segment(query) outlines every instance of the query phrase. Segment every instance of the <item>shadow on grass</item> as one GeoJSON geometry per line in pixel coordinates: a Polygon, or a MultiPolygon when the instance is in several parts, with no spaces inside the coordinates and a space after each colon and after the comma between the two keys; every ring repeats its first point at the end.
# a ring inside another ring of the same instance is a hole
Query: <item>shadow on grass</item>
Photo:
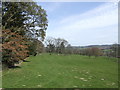
{"type": "Polygon", "coordinates": [[[23,62],[29,62],[31,61],[23,60],[23,62]]]}
{"type": "Polygon", "coordinates": [[[21,68],[20,66],[13,66],[8,68],[11,68],[9,69],[21,68]]]}

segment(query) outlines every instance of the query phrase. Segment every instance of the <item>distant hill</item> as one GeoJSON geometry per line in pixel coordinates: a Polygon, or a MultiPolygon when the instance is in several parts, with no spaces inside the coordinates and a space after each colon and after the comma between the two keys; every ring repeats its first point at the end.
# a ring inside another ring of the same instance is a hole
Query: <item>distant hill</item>
{"type": "Polygon", "coordinates": [[[79,49],[85,48],[89,48],[96,47],[102,49],[111,49],[109,48],[113,45],[91,45],[87,46],[71,46],[74,48],[81,48],[79,49]]]}

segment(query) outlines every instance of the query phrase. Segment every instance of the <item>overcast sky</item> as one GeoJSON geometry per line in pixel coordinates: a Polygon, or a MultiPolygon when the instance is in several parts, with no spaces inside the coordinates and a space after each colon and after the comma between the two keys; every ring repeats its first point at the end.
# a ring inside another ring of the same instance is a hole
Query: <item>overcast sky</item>
{"type": "Polygon", "coordinates": [[[49,36],[57,38],[63,38],[67,40],[71,45],[76,46],[96,45],[99,44],[99,45],[104,44],[110,44],[117,43],[118,41],[118,8],[116,4],[112,2],[90,2],[40,2],[36,4],[43,6],[42,7],[47,11],[48,19],[48,28],[46,32],[47,37],[49,36]]]}

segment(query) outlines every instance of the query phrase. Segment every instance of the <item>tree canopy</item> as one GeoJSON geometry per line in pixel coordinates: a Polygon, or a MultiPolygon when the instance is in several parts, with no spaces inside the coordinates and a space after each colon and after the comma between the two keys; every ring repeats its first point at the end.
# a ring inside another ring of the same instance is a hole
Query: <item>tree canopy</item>
{"type": "Polygon", "coordinates": [[[3,62],[5,62],[9,67],[14,66],[14,65],[16,62],[19,63],[19,61],[24,59],[33,52],[32,50],[34,49],[34,53],[40,53],[43,47],[42,41],[44,40],[46,34],[45,34],[48,24],[47,15],[45,10],[40,6],[39,6],[34,2],[3,2],[2,5],[2,40],[2,44],[3,62]]]}
{"type": "Polygon", "coordinates": [[[47,29],[48,23],[46,11],[40,6],[39,6],[34,2],[3,2],[2,7],[2,25],[3,25],[5,29],[10,29],[14,32],[17,32],[21,34],[22,35],[26,35],[32,38],[36,38],[38,37],[42,39],[40,40],[44,40],[45,34],[45,30],[47,29]]]}

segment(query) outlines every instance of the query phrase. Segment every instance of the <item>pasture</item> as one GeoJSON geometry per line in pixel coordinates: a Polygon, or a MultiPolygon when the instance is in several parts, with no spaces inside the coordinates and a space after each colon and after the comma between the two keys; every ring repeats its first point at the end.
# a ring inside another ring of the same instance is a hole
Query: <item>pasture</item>
{"type": "Polygon", "coordinates": [[[27,59],[27,62],[22,62],[20,66],[21,67],[5,70],[4,69],[2,76],[3,76],[2,81],[3,88],[117,88],[118,86],[118,65],[117,60],[116,58],[100,57],[96,57],[98,58],[93,57],[89,58],[88,56],[74,55],[63,55],[51,54],[53,55],[45,54],[41,54],[43,55],[32,56],[27,59]]]}

